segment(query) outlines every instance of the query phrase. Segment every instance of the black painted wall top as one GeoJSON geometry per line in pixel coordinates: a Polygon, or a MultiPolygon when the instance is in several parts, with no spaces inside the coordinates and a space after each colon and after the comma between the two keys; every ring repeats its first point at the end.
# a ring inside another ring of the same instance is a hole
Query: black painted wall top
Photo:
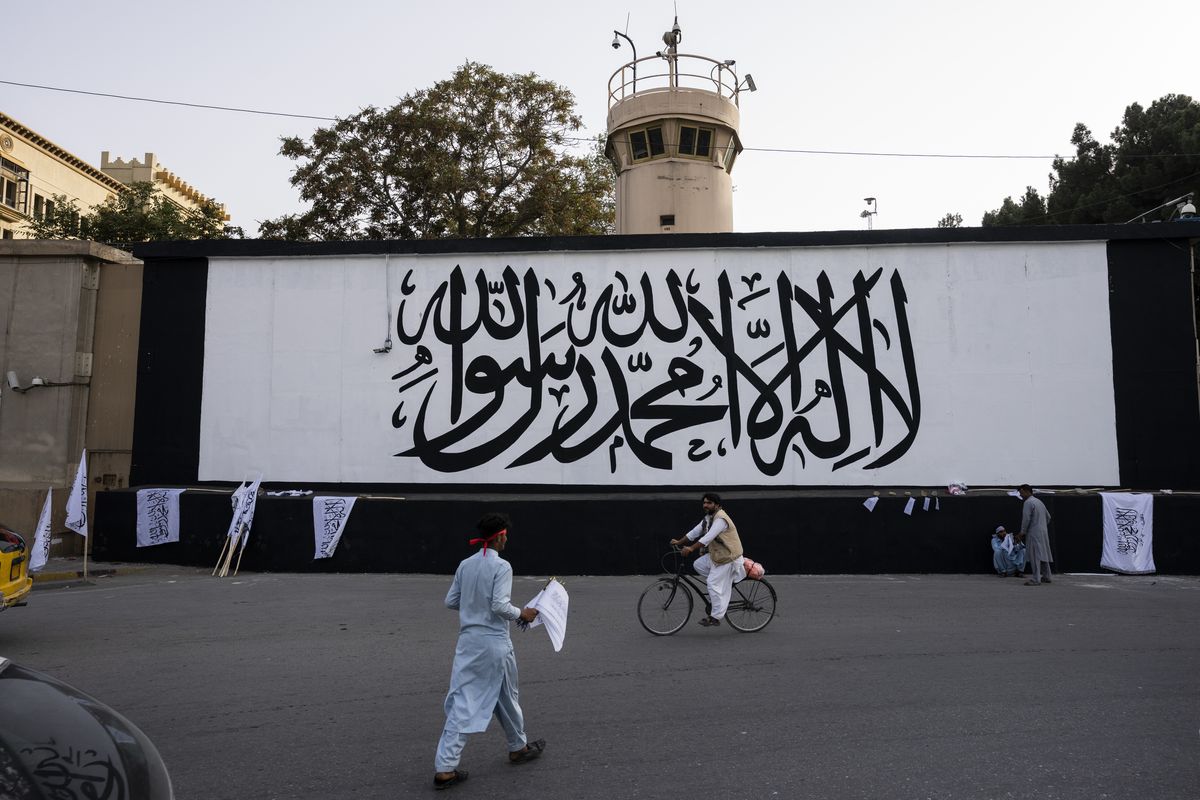
{"type": "Polygon", "coordinates": [[[320,255],[409,254],[623,250],[632,249],[797,247],[998,242],[1116,241],[1154,239],[1200,239],[1200,220],[1130,225],[1088,225],[968,228],[933,228],[862,231],[782,232],[697,234],[666,234],[603,236],[327,242],[291,242],[268,240],[209,240],[147,243],[132,246],[133,253],[142,260],[172,259],[194,257],[258,257],[320,255]]]}

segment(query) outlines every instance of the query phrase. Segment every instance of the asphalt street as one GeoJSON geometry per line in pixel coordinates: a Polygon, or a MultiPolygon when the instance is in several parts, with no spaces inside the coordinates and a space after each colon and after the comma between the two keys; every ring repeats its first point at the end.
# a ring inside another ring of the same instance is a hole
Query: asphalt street
{"type": "MultiPolygon", "coordinates": [[[[779,615],[755,635],[698,626],[699,610],[680,634],[655,638],[638,626],[634,603],[652,577],[564,577],[572,605],[566,645],[556,654],[543,631],[514,632],[528,733],[548,740],[545,757],[528,765],[509,766],[498,724],[471,739],[462,764],[472,776],[445,796],[501,798],[1187,798],[1200,795],[1200,577],[1058,576],[1051,586],[1031,587],[989,576],[769,576],[779,594],[779,615]]],[[[161,567],[35,590],[29,606],[0,613],[0,655],[50,673],[107,702],[137,723],[159,745],[181,800],[236,798],[395,798],[428,796],[457,628],[456,615],[442,607],[448,576],[247,574],[222,580],[189,568],[161,567]]],[[[520,553],[514,552],[514,602],[529,600],[546,578],[520,576],[520,553]]]]}

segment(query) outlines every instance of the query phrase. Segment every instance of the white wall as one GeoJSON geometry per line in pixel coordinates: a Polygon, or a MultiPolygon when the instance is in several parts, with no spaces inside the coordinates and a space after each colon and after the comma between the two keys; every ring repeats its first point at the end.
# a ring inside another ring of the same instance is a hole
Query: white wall
{"type": "Polygon", "coordinates": [[[305,482],[704,485],[941,485],[958,480],[975,486],[1019,483],[1113,485],[1118,482],[1105,244],[1096,242],[820,248],[779,248],[210,260],[199,479],[234,480],[261,469],[269,481],[305,482]],[[572,349],[565,332],[549,333],[569,316],[578,336],[587,332],[600,294],[612,290],[605,317],[618,334],[635,330],[644,319],[643,275],[649,275],[655,314],[668,327],[687,326],[680,341],[661,341],[648,326],[632,345],[610,343],[603,331],[572,350],[578,362],[562,377],[529,377],[529,316],[536,317],[541,362],[567,359],[572,349]],[[812,315],[788,298],[797,349],[813,340],[816,347],[798,362],[799,390],[793,406],[778,289],[779,279],[817,299],[820,274],[827,274],[834,312],[847,306],[831,337],[820,337],[812,315]],[[670,469],[646,466],[630,446],[674,413],[709,413],[718,419],[690,424],[653,442],[670,460],[670,469]],[[562,446],[599,441],[565,464],[550,455],[518,468],[509,465],[551,436],[558,415],[581,424],[562,446]],[[456,376],[449,337],[434,329],[450,325],[448,280],[457,265],[464,280],[462,374],[456,376]],[[629,405],[668,381],[670,364],[699,374],[699,387],[663,390],[657,418],[630,420],[629,405]],[[481,324],[477,275],[499,285],[508,266],[515,270],[516,303],[506,291],[485,296],[496,327],[511,324],[515,311],[526,316],[519,328],[490,335],[481,324]],[[858,319],[864,305],[882,387],[877,440],[858,319]],[[751,409],[772,381],[783,425],[750,432],[751,409]],[[430,468],[410,452],[424,405],[422,432],[449,460],[430,468]],[[673,270],[698,303],[682,321],[670,300],[667,274],[673,270]],[[432,312],[419,343],[403,344],[396,336],[396,316],[410,334],[439,290],[446,301],[432,312]],[[475,359],[488,358],[518,376],[489,383],[468,377],[475,359]],[[717,347],[723,325],[717,278],[728,277],[730,348],[717,347]],[[598,407],[585,415],[585,386],[578,358],[594,367],[598,407]],[[603,355],[609,351],[630,401],[620,408],[603,355]],[[879,279],[862,303],[853,302],[855,274],[879,279]],[[584,310],[563,302],[577,275],[586,292],[584,310]],[[736,426],[727,412],[732,373],[741,405],[736,426]],[[451,423],[452,387],[462,386],[460,418],[451,423]],[[531,271],[538,294],[525,310],[526,274],[531,271]],[[909,379],[919,388],[919,421],[907,423],[915,401],[909,379]],[[615,435],[623,440],[612,471],[609,451],[615,435]],[[829,340],[853,351],[830,359],[829,340]],[[394,345],[390,353],[375,354],[390,330],[394,345]],[[908,300],[897,315],[895,280],[908,300]],[[415,362],[418,344],[429,351],[429,364],[415,362]],[[887,466],[870,466],[891,450],[897,455],[887,466]],[[845,424],[838,424],[837,399],[845,398],[845,424]],[[650,370],[630,370],[640,357],[652,361],[650,370]],[[637,303],[634,313],[616,313],[630,298],[637,303]],[[710,332],[701,323],[704,307],[713,314],[710,332]],[[909,374],[902,354],[908,346],[915,369],[909,374]],[[817,398],[818,381],[828,386],[830,396],[817,398]],[[434,375],[401,391],[405,384],[432,371],[434,375]]]}

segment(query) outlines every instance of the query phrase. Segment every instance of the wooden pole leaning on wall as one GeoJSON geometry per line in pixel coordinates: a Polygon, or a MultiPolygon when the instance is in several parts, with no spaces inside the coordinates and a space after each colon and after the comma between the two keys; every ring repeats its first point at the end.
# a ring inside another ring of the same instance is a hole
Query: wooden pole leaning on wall
{"type": "Polygon", "coordinates": [[[212,576],[216,577],[226,552],[229,547],[231,538],[227,535],[225,538],[223,546],[220,552],[215,566],[212,572],[212,576]]]}

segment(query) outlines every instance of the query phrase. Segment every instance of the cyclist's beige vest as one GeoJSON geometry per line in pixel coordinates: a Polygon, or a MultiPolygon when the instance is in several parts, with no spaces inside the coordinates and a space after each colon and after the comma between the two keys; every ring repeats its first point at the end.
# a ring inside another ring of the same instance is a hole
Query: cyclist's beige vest
{"type": "MultiPolygon", "coordinates": [[[[707,552],[713,564],[727,564],[742,556],[743,550],[737,530],[732,520],[723,509],[718,509],[713,516],[714,521],[719,518],[725,521],[726,529],[707,545],[707,552]]],[[[701,537],[707,532],[712,522],[706,519],[702,530],[701,537]]]]}

